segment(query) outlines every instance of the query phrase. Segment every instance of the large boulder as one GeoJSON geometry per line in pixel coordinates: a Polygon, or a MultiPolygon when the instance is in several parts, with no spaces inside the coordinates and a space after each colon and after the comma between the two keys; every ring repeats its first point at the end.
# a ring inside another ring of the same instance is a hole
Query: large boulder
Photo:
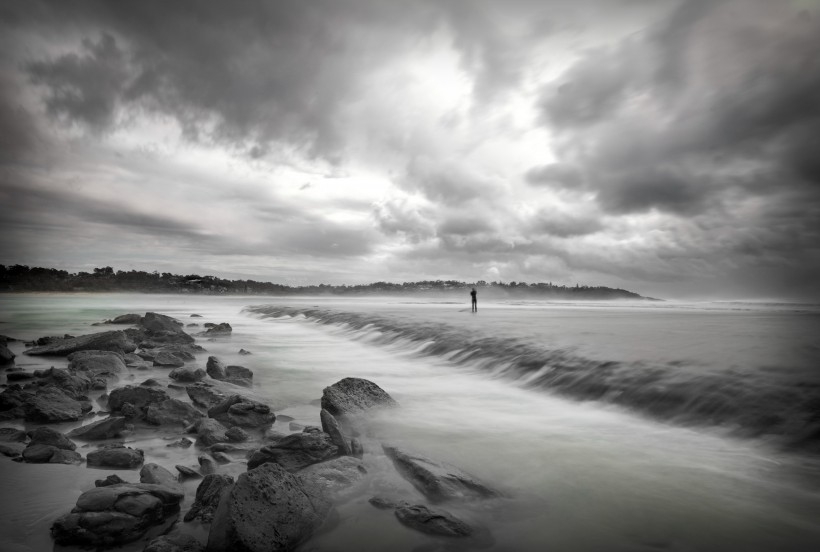
{"type": "Polygon", "coordinates": [[[27,447],[22,452],[23,460],[28,463],[53,463],[72,464],[82,462],[82,456],[75,451],[77,445],[60,432],[48,427],[40,427],[28,433],[31,440],[27,447]]]}
{"type": "Polygon", "coordinates": [[[68,355],[69,364],[67,369],[73,373],[81,373],[90,378],[99,377],[117,379],[118,375],[126,371],[126,366],[121,353],[108,351],[87,350],[89,351],[79,351],[68,355]]]}
{"type": "Polygon", "coordinates": [[[46,355],[65,356],[77,351],[89,350],[108,351],[127,353],[133,352],[136,348],[136,344],[128,338],[124,332],[118,330],[92,334],[76,337],[57,339],[45,345],[32,348],[24,352],[29,355],[46,355]]]}
{"type": "Polygon", "coordinates": [[[93,408],[90,402],[76,400],[59,388],[50,385],[37,389],[34,394],[23,393],[25,400],[23,406],[26,420],[41,423],[57,423],[78,420],[93,408]]]}
{"type": "Polygon", "coordinates": [[[165,522],[166,518],[178,512],[180,502],[184,497],[184,492],[161,485],[124,483],[94,488],[83,493],[78,499],[75,507],[72,512],[57,519],[51,528],[51,533],[57,545],[108,548],[139,539],[150,528],[165,522]]]}
{"type": "Polygon", "coordinates": [[[71,441],[66,435],[50,427],[39,427],[29,432],[27,436],[31,439],[29,445],[44,444],[67,450],[76,450],[76,444],[71,441]]]}
{"type": "Polygon", "coordinates": [[[183,331],[182,324],[170,317],[152,312],[148,312],[140,321],[140,326],[144,329],[149,341],[156,343],[193,343],[195,339],[183,331]]]}
{"type": "Polygon", "coordinates": [[[149,405],[163,402],[169,398],[167,393],[163,390],[145,386],[135,386],[129,385],[112,390],[109,395],[108,404],[109,408],[113,413],[121,410],[124,404],[128,403],[140,410],[146,409],[149,405]]]}
{"type": "Polygon", "coordinates": [[[292,550],[312,535],[325,519],[330,509],[330,503],[322,497],[315,494],[296,477],[275,464],[267,464],[240,474],[235,484],[224,492],[214,517],[206,549],[210,552],[229,550],[240,552],[276,552],[292,550]]]}
{"type": "Polygon", "coordinates": [[[211,523],[215,512],[219,504],[220,498],[224,490],[234,484],[234,478],[229,475],[210,474],[205,476],[197,488],[194,503],[184,517],[184,521],[187,522],[198,519],[205,523],[211,523]]]}
{"type": "Polygon", "coordinates": [[[420,455],[404,451],[394,446],[382,445],[384,452],[392,461],[398,472],[429,499],[435,502],[458,499],[475,499],[495,497],[501,494],[471,475],[447,463],[435,461],[420,455]]]}
{"type": "Polygon", "coordinates": [[[88,453],[86,458],[88,466],[94,466],[121,469],[133,469],[142,465],[144,458],[144,454],[142,450],[131,448],[116,444],[114,445],[109,445],[95,451],[88,453]]]}
{"type": "Polygon", "coordinates": [[[386,392],[372,381],[359,378],[345,378],[324,389],[321,401],[321,407],[338,418],[349,418],[359,416],[371,409],[378,408],[394,407],[399,404],[386,392]]]}
{"type": "Polygon", "coordinates": [[[125,315],[120,315],[110,320],[106,321],[107,324],[121,325],[132,325],[139,324],[141,320],[141,315],[137,314],[123,314],[125,315]]]}
{"type": "Polygon", "coordinates": [[[209,376],[214,379],[219,380],[224,380],[226,377],[226,367],[218,358],[214,356],[210,356],[207,361],[206,367],[206,371],[209,376]]]}
{"type": "Polygon", "coordinates": [[[206,372],[200,368],[195,369],[178,367],[172,370],[169,374],[169,378],[182,383],[192,383],[200,381],[206,377],[206,372]]]}
{"type": "Polygon", "coordinates": [[[38,384],[45,386],[51,385],[60,389],[67,395],[76,400],[83,400],[91,387],[91,380],[87,374],[79,373],[72,373],[65,369],[51,367],[47,370],[35,371],[35,375],[40,377],[38,384]]]}
{"type": "Polygon", "coordinates": [[[201,446],[210,446],[217,443],[230,441],[227,435],[227,428],[218,421],[211,418],[202,418],[197,422],[196,431],[198,436],[197,440],[197,444],[201,446]]]}
{"type": "Polygon", "coordinates": [[[187,386],[186,391],[192,402],[198,406],[205,408],[210,408],[219,404],[226,399],[225,395],[215,389],[208,383],[199,382],[195,384],[187,386]]]}
{"type": "Polygon", "coordinates": [[[367,471],[361,460],[348,456],[343,456],[306,467],[298,472],[298,476],[302,479],[304,484],[316,486],[318,492],[326,494],[338,493],[356,484],[366,476],[367,471]]]}
{"type": "Polygon", "coordinates": [[[264,447],[252,454],[248,461],[248,468],[252,469],[266,463],[276,463],[291,472],[296,472],[310,465],[325,461],[338,456],[338,447],[326,433],[320,432],[313,433],[298,433],[289,435],[274,443],[264,447]]]}
{"type": "Polygon", "coordinates": [[[396,508],[394,512],[397,519],[403,524],[413,529],[430,534],[449,537],[467,537],[473,533],[473,529],[466,523],[445,510],[432,508],[422,505],[414,505],[404,504],[396,508]]]}
{"type": "Polygon", "coordinates": [[[126,427],[126,418],[119,416],[108,416],[110,417],[73,429],[67,436],[88,441],[97,440],[105,440],[119,437],[126,427]]]}
{"type": "Polygon", "coordinates": [[[274,414],[267,405],[261,403],[247,398],[240,395],[232,395],[222,402],[208,410],[208,416],[212,418],[216,419],[228,427],[233,426],[256,428],[261,428],[272,425],[276,418],[274,414]]]}
{"type": "Polygon", "coordinates": [[[153,403],[146,408],[145,419],[147,422],[155,425],[180,425],[187,426],[204,416],[194,405],[176,399],[170,398],[161,402],[153,403]]]}

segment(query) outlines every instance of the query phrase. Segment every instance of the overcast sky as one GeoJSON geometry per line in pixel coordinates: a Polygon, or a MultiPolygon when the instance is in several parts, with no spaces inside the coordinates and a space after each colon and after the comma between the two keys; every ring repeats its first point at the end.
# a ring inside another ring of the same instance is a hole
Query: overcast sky
{"type": "Polygon", "coordinates": [[[0,263],[87,270],[99,266],[275,281],[291,284],[448,279],[603,284],[661,297],[820,299],[820,0],[471,0],[386,2],[378,0],[51,2],[0,2],[0,263]]]}

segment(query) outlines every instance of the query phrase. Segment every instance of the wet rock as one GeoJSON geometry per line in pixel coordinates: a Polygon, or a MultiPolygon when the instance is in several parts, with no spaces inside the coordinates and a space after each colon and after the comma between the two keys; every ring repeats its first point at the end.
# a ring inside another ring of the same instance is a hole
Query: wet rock
{"type": "Polygon", "coordinates": [[[194,404],[206,408],[210,408],[219,404],[225,400],[225,395],[214,389],[210,385],[200,382],[194,385],[190,385],[186,387],[186,392],[194,404]]]}
{"type": "Polygon", "coordinates": [[[170,372],[169,377],[174,380],[180,382],[189,382],[191,383],[199,381],[206,377],[206,372],[200,368],[195,369],[185,368],[176,368],[170,372]]]}
{"type": "Polygon", "coordinates": [[[248,461],[248,468],[252,469],[266,463],[276,463],[291,472],[296,472],[310,465],[328,460],[338,455],[338,448],[326,433],[298,433],[289,435],[274,443],[263,447],[252,455],[248,461]]]}
{"type": "Polygon", "coordinates": [[[176,399],[170,398],[158,403],[154,403],[149,405],[146,410],[145,417],[146,422],[156,425],[179,425],[186,426],[205,416],[191,404],[176,399]]]}
{"type": "Polygon", "coordinates": [[[150,378],[138,384],[141,386],[148,387],[153,387],[157,388],[162,387],[162,383],[161,385],[157,380],[153,378],[150,378]]]}
{"type": "Polygon", "coordinates": [[[147,331],[151,333],[159,333],[170,332],[168,333],[182,332],[181,328],[182,323],[168,316],[152,312],[148,312],[140,319],[139,324],[147,331]]]}
{"type": "Polygon", "coordinates": [[[324,389],[321,401],[322,408],[326,410],[344,424],[350,424],[355,419],[371,409],[393,407],[399,405],[392,397],[377,385],[371,381],[359,378],[345,378],[324,389]]]}
{"type": "Polygon", "coordinates": [[[203,476],[199,472],[191,468],[184,466],[180,465],[176,465],[175,468],[179,473],[181,479],[187,479],[200,478],[203,476]]]}
{"type": "Polygon", "coordinates": [[[202,316],[198,314],[194,314],[196,313],[190,315],[191,318],[202,318],[202,316]]]}
{"type": "Polygon", "coordinates": [[[14,458],[20,456],[25,448],[26,448],[26,444],[18,442],[0,442],[0,454],[5,456],[14,458]]]}
{"type": "Polygon", "coordinates": [[[243,442],[248,441],[249,437],[248,433],[241,428],[235,426],[228,429],[226,433],[226,437],[231,441],[236,442],[243,442]]]}
{"type": "Polygon", "coordinates": [[[216,457],[215,453],[245,452],[246,453],[253,452],[255,449],[245,447],[241,447],[230,443],[217,443],[210,446],[209,449],[215,459],[216,457]]]}
{"type": "Polygon", "coordinates": [[[298,472],[299,477],[307,484],[318,486],[318,492],[331,494],[342,491],[354,485],[366,476],[367,471],[361,460],[348,456],[345,456],[311,465],[298,472]]]}
{"type": "Polygon", "coordinates": [[[184,517],[184,522],[189,522],[195,519],[198,519],[205,523],[211,523],[219,503],[220,498],[224,490],[234,484],[234,480],[232,476],[215,474],[210,474],[205,476],[197,488],[194,503],[184,517]]]}
{"type": "Polygon", "coordinates": [[[102,487],[121,484],[127,484],[128,482],[124,480],[116,474],[110,474],[105,479],[95,480],[95,487],[102,487]]]}
{"type": "Polygon", "coordinates": [[[132,448],[117,444],[109,445],[95,451],[88,453],[86,458],[88,466],[93,466],[124,469],[132,469],[142,465],[144,458],[144,454],[142,450],[132,448]]]}
{"type": "Polygon", "coordinates": [[[360,459],[363,458],[364,452],[363,446],[357,438],[353,438],[350,442],[351,454],[352,456],[360,459]]]}
{"type": "Polygon", "coordinates": [[[108,418],[82,426],[71,431],[68,435],[68,437],[86,440],[101,440],[112,439],[120,436],[125,429],[126,421],[126,417],[110,416],[108,418]]]}
{"type": "Polygon", "coordinates": [[[108,324],[113,324],[117,325],[121,324],[126,325],[130,325],[139,324],[142,317],[138,314],[123,314],[125,315],[120,315],[106,322],[108,324]]]}
{"type": "Polygon", "coordinates": [[[40,375],[41,379],[40,383],[44,386],[51,385],[61,390],[73,399],[78,400],[85,397],[91,387],[91,380],[88,374],[82,373],[72,373],[65,369],[52,368],[42,371],[40,375]]]}
{"type": "Polygon", "coordinates": [[[183,533],[176,533],[178,534],[160,536],[152,540],[145,548],[142,552],[203,552],[204,548],[203,544],[191,535],[183,533]]]}
{"type": "Polygon", "coordinates": [[[59,388],[50,385],[39,389],[33,394],[24,394],[25,400],[23,407],[26,420],[42,423],[55,423],[78,420],[93,408],[89,401],[77,401],[59,388]]]}
{"type": "Polygon", "coordinates": [[[345,437],[338,422],[335,418],[329,411],[322,409],[320,413],[320,418],[322,426],[322,430],[329,435],[331,439],[339,448],[339,453],[348,456],[352,456],[352,450],[350,444],[345,437]]]}
{"type": "Polygon", "coordinates": [[[275,464],[266,464],[240,475],[233,486],[225,490],[214,517],[206,549],[213,551],[222,550],[241,550],[247,552],[267,552],[292,550],[308,538],[324,521],[330,509],[330,503],[304,486],[299,479],[275,464]]]}
{"type": "Polygon", "coordinates": [[[201,446],[209,446],[221,442],[226,442],[229,440],[227,436],[227,428],[218,421],[211,418],[202,418],[197,424],[196,429],[198,437],[197,444],[201,446]]]}
{"type": "Polygon", "coordinates": [[[246,350],[242,348],[238,352],[239,355],[243,355],[243,356],[252,354],[251,352],[246,350]]]}
{"type": "Polygon", "coordinates": [[[386,499],[382,497],[372,497],[367,501],[376,508],[385,510],[398,508],[399,504],[393,501],[386,499]]]}
{"type": "Polygon", "coordinates": [[[208,410],[208,416],[215,419],[228,426],[235,426],[255,428],[262,428],[273,424],[275,420],[275,415],[268,406],[239,395],[232,395],[218,405],[213,407],[208,410]]]}
{"type": "Polygon", "coordinates": [[[142,418],[143,412],[136,407],[130,403],[124,403],[121,408],[120,412],[122,416],[128,419],[137,419],[142,418]]]}
{"type": "Polygon", "coordinates": [[[23,371],[15,371],[6,373],[6,377],[8,382],[29,381],[36,378],[34,373],[23,371]]]}
{"type": "Polygon", "coordinates": [[[13,428],[6,427],[2,427],[0,430],[0,442],[13,443],[23,443],[28,442],[29,438],[25,431],[13,428]]]}
{"type": "Polygon", "coordinates": [[[67,450],[75,450],[77,445],[62,433],[49,427],[39,427],[27,433],[30,440],[30,445],[41,444],[48,445],[67,450]]]}
{"type": "Polygon", "coordinates": [[[211,452],[212,458],[219,464],[227,464],[232,462],[232,459],[228,455],[223,452],[214,451],[212,447],[211,452]]]}
{"type": "Polygon", "coordinates": [[[133,541],[143,536],[150,527],[163,523],[167,517],[176,514],[184,494],[164,486],[149,484],[118,484],[110,486],[96,487],[83,493],[78,499],[75,507],[72,512],[61,517],[52,525],[51,533],[57,545],[69,545],[99,547],[110,547],[133,541]]]}
{"type": "Polygon", "coordinates": [[[121,410],[124,403],[129,403],[138,410],[142,411],[152,404],[160,403],[170,398],[164,390],[149,387],[129,385],[112,390],[109,396],[109,407],[113,413],[121,410]]]}
{"type": "Polygon", "coordinates": [[[212,474],[216,472],[218,466],[215,460],[211,456],[204,454],[200,454],[197,459],[200,467],[200,472],[204,475],[212,474]]]}
{"type": "Polygon", "coordinates": [[[160,351],[153,357],[153,365],[159,367],[180,367],[184,365],[185,361],[174,353],[164,351],[160,351]]]}
{"type": "Polygon", "coordinates": [[[211,326],[205,331],[199,335],[206,337],[226,336],[232,334],[232,328],[229,323],[220,323],[211,326]]]}
{"type": "Polygon", "coordinates": [[[74,450],[63,449],[55,446],[44,444],[29,444],[23,451],[21,455],[24,461],[28,463],[45,463],[68,464],[79,464],[82,460],[82,456],[74,450]]]}
{"type": "Polygon", "coordinates": [[[176,477],[171,472],[155,463],[148,463],[143,466],[140,472],[140,482],[143,483],[161,485],[172,489],[179,492],[184,493],[184,489],[178,482],[176,477]]]}
{"type": "Polygon", "coordinates": [[[166,447],[173,448],[189,448],[194,442],[184,437],[166,445],[166,447]]]}
{"type": "Polygon", "coordinates": [[[253,374],[252,370],[242,366],[234,365],[229,365],[226,369],[226,377],[228,380],[241,379],[245,379],[250,380],[253,378],[253,374]]]}
{"type": "Polygon", "coordinates": [[[109,351],[124,353],[133,352],[136,348],[136,344],[132,341],[121,331],[109,331],[70,338],[57,339],[48,344],[32,348],[25,351],[26,355],[46,355],[65,356],[78,351],[88,350],[109,351]]]}
{"type": "Polygon", "coordinates": [[[474,477],[456,467],[446,463],[435,461],[420,455],[401,450],[394,446],[382,445],[384,452],[393,462],[398,472],[421,492],[432,501],[443,501],[457,499],[471,499],[497,497],[499,493],[474,477]]]}
{"type": "Polygon", "coordinates": [[[445,510],[432,508],[422,505],[401,505],[395,509],[396,518],[407,527],[429,534],[450,537],[467,537],[473,533],[472,527],[445,510]]]}
{"type": "Polygon", "coordinates": [[[210,356],[207,361],[206,366],[206,371],[209,376],[214,379],[219,380],[224,380],[226,377],[226,367],[218,358],[214,356],[210,356]]]}
{"type": "Polygon", "coordinates": [[[97,378],[117,379],[118,375],[126,371],[126,366],[121,353],[108,351],[87,350],[89,351],[79,351],[68,355],[69,364],[68,367],[69,372],[76,373],[80,373],[90,379],[97,378]]]}
{"type": "Polygon", "coordinates": [[[0,366],[8,366],[14,364],[14,360],[16,357],[16,355],[10,351],[3,342],[0,346],[0,366]]]}

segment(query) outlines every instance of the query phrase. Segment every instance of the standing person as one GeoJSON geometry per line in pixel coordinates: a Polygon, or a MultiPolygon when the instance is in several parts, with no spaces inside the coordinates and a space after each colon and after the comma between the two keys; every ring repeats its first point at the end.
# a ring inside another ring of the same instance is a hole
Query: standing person
{"type": "Polygon", "coordinates": [[[471,293],[470,291],[472,307],[472,312],[477,312],[477,292],[475,288],[473,287],[471,293]]]}

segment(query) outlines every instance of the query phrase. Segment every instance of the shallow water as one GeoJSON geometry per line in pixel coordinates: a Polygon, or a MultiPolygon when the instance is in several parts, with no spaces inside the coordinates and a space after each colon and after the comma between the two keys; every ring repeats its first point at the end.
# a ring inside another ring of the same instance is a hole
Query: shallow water
{"type": "MultiPolygon", "coordinates": [[[[93,332],[90,323],[128,312],[158,311],[189,323],[228,322],[234,327],[232,338],[201,343],[209,353],[254,370],[254,392],[280,413],[302,424],[318,424],[318,400],[324,387],[348,375],[373,380],[399,401],[401,408],[378,417],[373,424],[365,458],[370,474],[364,485],[345,494],[337,506],[338,517],[301,550],[458,550],[457,541],[441,541],[404,528],[387,512],[375,509],[366,502],[373,494],[422,500],[379,452],[379,440],[389,441],[461,467],[503,491],[506,498],[447,508],[489,530],[490,536],[467,545],[492,550],[688,550],[810,551],[820,542],[820,474],[816,454],[806,448],[784,449],[781,437],[810,415],[802,405],[812,397],[818,366],[816,308],[760,305],[578,304],[527,303],[482,305],[477,316],[461,305],[388,298],[384,300],[130,295],[0,295],[0,333],[29,340],[43,335],[93,332]],[[634,392],[649,385],[707,395],[716,382],[744,389],[743,396],[724,395],[727,405],[708,417],[696,400],[657,403],[659,390],[634,392]],[[752,412],[783,416],[777,399],[800,390],[785,422],[764,423],[731,405],[768,401],[752,412]],[[622,393],[594,394],[596,375],[622,393]],[[243,308],[262,304],[273,305],[266,317],[243,308]],[[254,353],[240,358],[240,347],[254,353]]],[[[0,506],[1,550],[51,550],[48,528],[55,518],[70,509],[80,492],[108,473],[84,467],[21,465],[0,457],[0,484],[5,496],[21,497],[0,506]]],[[[132,445],[146,450],[146,458],[172,469],[176,463],[196,465],[196,450],[165,449],[162,435],[137,435],[132,445]]],[[[168,371],[133,372],[135,381],[165,377],[168,371]]],[[[42,358],[20,356],[18,363],[42,363],[42,358]]],[[[239,474],[245,467],[238,461],[227,468],[239,474]]],[[[118,474],[135,481],[136,472],[118,474]]]]}

